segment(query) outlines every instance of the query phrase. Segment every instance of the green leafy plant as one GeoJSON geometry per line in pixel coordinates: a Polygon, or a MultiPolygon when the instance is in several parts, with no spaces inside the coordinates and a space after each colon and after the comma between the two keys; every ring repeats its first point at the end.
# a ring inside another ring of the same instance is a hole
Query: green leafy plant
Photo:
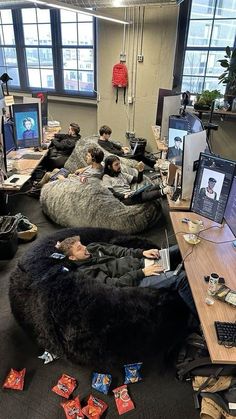
{"type": "Polygon", "coordinates": [[[212,101],[222,96],[219,90],[215,90],[209,91],[210,90],[205,90],[201,93],[196,95],[196,103],[199,105],[204,105],[211,106],[212,101]]]}
{"type": "Polygon", "coordinates": [[[236,89],[236,47],[235,49],[231,51],[230,47],[228,45],[225,50],[226,54],[223,59],[219,60],[218,61],[223,68],[225,69],[223,73],[218,77],[219,81],[219,83],[221,83],[225,85],[229,85],[230,90],[231,89],[236,89]]]}

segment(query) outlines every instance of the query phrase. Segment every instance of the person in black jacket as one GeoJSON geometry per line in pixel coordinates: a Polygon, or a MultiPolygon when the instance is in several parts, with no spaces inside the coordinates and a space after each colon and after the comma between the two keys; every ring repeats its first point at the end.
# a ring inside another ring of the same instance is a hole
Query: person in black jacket
{"type": "MultiPolygon", "coordinates": [[[[86,279],[90,280],[92,279],[108,285],[119,287],[148,287],[158,289],[167,289],[177,291],[194,315],[196,315],[196,309],[184,270],[181,270],[175,275],[173,271],[163,272],[163,267],[159,264],[154,262],[159,260],[159,253],[158,249],[151,249],[147,250],[139,249],[127,248],[111,244],[101,243],[90,243],[87,247],[82,244],[80,240],[80,236],[74,236],[65,239],[61,242],[57,242],[56,247],[59,251],[65,255],[66,259],[63,263],[71,270],[76,270],[79,274],[81,280],[86,279]]],[[[177,265],[181,262],[181,256],[177,245],[170,248],[170,261],[171,269],[175,269],[177,265]]]]}
{"type": "Polygon", "coordinates": [[[67,159],[71,154],[77,142],[81,138],[80,134],[80,126],[76,123],[70,123],[67,134],[55,134],[53,138],[49,147],[48,158],[49,166],[52,168],[62,168],[67,159]]]}

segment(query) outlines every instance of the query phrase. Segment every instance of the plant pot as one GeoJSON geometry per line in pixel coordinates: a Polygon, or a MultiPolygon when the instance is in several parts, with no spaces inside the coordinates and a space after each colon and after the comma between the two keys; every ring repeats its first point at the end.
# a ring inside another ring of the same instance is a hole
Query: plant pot
{"type": "Polygon", "coordinates": [[[211,108],[211,106],[206,104],[196,103],[194,105],[194,109],[196,110],[200,110],[204,111],[212,109],[211,108]]]}

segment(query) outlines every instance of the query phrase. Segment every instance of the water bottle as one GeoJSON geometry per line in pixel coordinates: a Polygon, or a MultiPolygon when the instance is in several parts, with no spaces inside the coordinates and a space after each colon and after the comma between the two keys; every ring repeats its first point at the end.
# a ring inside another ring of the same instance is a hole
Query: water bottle
{"type": "Polygon", "coordinates": [[[209,280],[208,291],[207,289],[208,295],[214,296],[212,295],[215,295],[216,291],[217,291],[219,279],[219,275],[216,273],[211,273],[209,280]]]}

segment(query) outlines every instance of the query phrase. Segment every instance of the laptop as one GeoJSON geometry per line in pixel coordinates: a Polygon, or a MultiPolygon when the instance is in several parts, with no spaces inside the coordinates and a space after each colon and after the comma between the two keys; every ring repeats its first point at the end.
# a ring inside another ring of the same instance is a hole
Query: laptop
{"type": "Polygon", "coordinates": [[[167,230],[165,230],[166,241],[166,245],[167,247],[163,249],[159,250],[159,252],[160,258],[155,262],[157,263],[162,266],[163,266],[164,270],[164,272],[170,271],[170,261],[169,246],[169,242],[167,232],[167,230]]]}

